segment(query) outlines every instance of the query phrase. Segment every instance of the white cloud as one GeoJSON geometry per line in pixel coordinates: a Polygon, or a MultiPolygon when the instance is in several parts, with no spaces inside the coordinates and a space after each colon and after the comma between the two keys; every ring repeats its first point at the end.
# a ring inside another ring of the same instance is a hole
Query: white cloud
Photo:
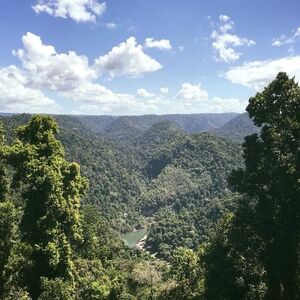
{"type": "Polygon", "coordinates": [[[138,89],[137,92],[138,97],[145,98],[151,98],[155,97],[155,94],[153,93],[148,92],[146,89],[140,88],[142,89],[138,89]]]}
{"type": "Polygon", "coordinates": [[[119,101],[119,100],[115,93],[108,89],[106,87],[96,83],[86,82],[84,82],[77,87],[69,91],[61,92],[60,95],[65,97],[66,98],[70,98],[77,101],[81,101],[87,104],[95,104],[95,103],[103,105],[116,102],[119,101]]]}
{"type": "Polygon", "coordinates": [[[223,22],[226,22],[230,20],[230,17],[226,15],[222,15],[222,13],[219,17],[219,20],[223,22]]]}
{"type": "Polygon", "coordinates": [[[210,112],[217,113],[236,112],[240,113],[245,112],[246,107],[248,104],[248,100],[242,100],[235,98],[230,98],[214,97],[208,104],[209,109],[210,107],[210,112]]]}
{"type": "Polygon", "coordinates": [[[165,39],[158,40],[154,40],[154,38],[146,38],[145,41],[144,46],[145,44],[145,48],[157,48],[161,50],[171,50],[172,48],[172,46],[169,40],[165,39]]]}
{"type": "Polygon", "coordinates": [[[110,29],[114,30],[118,28],[120,26],[117,24],[112,22],[108,22],[107,24],[106,22],[106,26],[109,30],[110,29]]]}
{"type": "Polygon", "coordinates": [[[188,83],[184,83],[179,91],[176,96],[174,100],[168,102],[168,113],[207,113],[215,113],[238,112],[244,112],[247,105],[247,101],[240,100],[235,98],[225,98],[219,97],[209,98],[207,91],[203,89],[201,84],[195,85],[188,83]]]}
{"type": "Polygon", "coordinates": [[[232,98],[225,99],[220,97],[215,97],[211,99],[207,97],[195,98],[187,100],[180,98],[167,97],[163,95],[154,95],[151,97],[143,97],[119,93],[115,93],[104,87],[98,84],[94,84],[88,83],[81,86],[74,90],[64,93],[64,97],[74,100],[80,104],[79,108],[75,113],[94,114],[103,114],[126,115],[181,113],[213,113],[236,112],[244,112],[248,101],[242,101],[238,99],[232,98]]]}
{"type": "Polygon", "coordinates": [[[154,72],[159,70],[163,67],[160,63],[143,52],[143,47],[137,44],[135,37],[130,37],[124,42],[123,42],[117,46],[112,48],[112,50],[105,55],[100,57],[95,60],[95,65],[98,70],[102,72],[108,72],[112,78],[117,76],[126,75],[130,77],[139,77],[144,74],[154,72]]]}
{"type": "MultiPolygon", "coordinates": [[[[30,104],[30,108],[38,112],[43,111],[47,112],[49,110],[54,111],[54,102],[43,95],[43,93],[38,89],[49,90],[56,93],[54,95],[75,101],[81,111],[92,113],[137,113],[146,110],[152,110],[157,109],[157,103],[159,98],[143,89],[138,90],[139,97],[132,95],[113,92],[104,86],[93,81],[99,78],[99,67],[96,60],[95,65],[90,66],[86,56],[78,56],[75,52],[71,51],[67,53],[57,53],[53,46],[44,44],[40,37],[31,33],[28,33],[22,37],[23,44],[23,48],[12,53],[22,61],[23,70],[18,72],[18,78],[22,80],[17,89],[24,104],[30,104]],[[149,99],[152,97],[156,99],[149,99]]],[[[125,59],[124,64],[113,70],[113,75],[128,74],[131,76],[137,76],[152,71],[160,65],[150,57],[143,53],[141,46],[137,45],[135,39],[132,38],[116,47],[106,57],[107,59],[106,63],[112,63],[112,59],[120,60],[125,59]]],[[[7,85],[2,84],[3,89],[10,93],[14,98],[19,99],[7,85]]],[[[14,109],[17,111],[23,110],[23,106],[17,100],[18,106],[14,109]]],[[[8,109],[13,107],[5,102],[8,109]]],[[[10,81],[10,86],[14,86],[14,81],[10,81]]]]}
{"type": "Polygon", "coordinates": [[[96,22],[96,17],[101,15],[105,12],[106,8],[106,2],[100,3],[96,0],[38,0],[36,4],[32,7],[34,11],[38,14],[43,12],[55,17],[68,18],[72,18],[76,23],[83,22],[96,22]]]}
{"type": "Polygon", "coordinates": [[[116,93],[99,84],[95,84],[88,82],[79,86],[75,89],[67,92],[61,93],[61,96],[74,100],[80,104],[78,113],[93,114],[117,114],[121,115],[130,114],[138,114],[155,112],[159,112],[159,97],[155,97],[153,94],[154,99],[150,98],[147,93],[146,96],[148,97],[137,97],[133,95],[121,93],[116,93]]]}
{"type": "Polygon", "coordinates": [[[165,95],[169,93],[169,88],[167,87],[161,87],[160,89],[160,93],[165,95]]]}
{"type": "Polygon", "coordinates": [[[179,92],[177,93],[176,98],[188,101],[194,101],[192,100],[201,101],[206,100],[208,99],[208,95],[207,91],[203,89],[200,83],[197,85],[193,85],[189,83],[184,83],[181,88],[179,92]]]}
{"type": "Polygon", "coordinates": [[[57,104],[52,100],[47,97],[39,90],[31,88],[27,86],[27,79],[17,67],[13,65],[0,69],[0,111],[5,112],[21,112],[34,113],[47,112],[51,113],[58,112],[59,108],[57,104]]]}
{"type": "Polygon", "coordinates": [[[57,53],[54,47],[50,45],[44,45],[40,37],[29,32],[22,38],[24,48],[13,52],[13,54],[21,60],[24,69],[28,72],[28,76],[30,79],[31,85],[36,87],[47,88],[51,90],[69,90],[75,88],[82,82],[91,80],[97,78],[97,73],[93,68],[89,66],[88,60],[86,56],[78,56],[74,51],[69,51],[67,54],[63,53],[57,53]]]}
{"type": "Polygon", "coordinates": [[[212,42],[212,46],[215,51],[217,60],[222,61],[228,63],[235,61],[239,59],[242,54],[234,49],[237,47],[244,46],[250,47],[248,46],[256,45],[254,41],[247,38],[240,37],[236,35],[231,33],[234,28],[234,23],[228,16],[224,15],[220,15],[219,18],[221,22],[218,26],[218,29],[213,31],[211,35],[212,42]]]}
{"type": "Polygon", "coordinates": [[[294,31],[294,32],[292,36],[288,37],[284,35],[281,35],[279,38],[273,39],[272,44],[272,46],[276,46],[277,47],[287,44],[292,44],[296,43],[297,40],[300,36],[300,27],[294,31]]]}
{"type": "Polygon", "coordinates": [[[135,77],[161,68],[160,64],[144,53],[141,45],[137,45],[136,40],[132,38],[114,48],[107,54],[96,60],[95,65],[89,65],[87,57],[78,55],[74,52],[58,53],[53,46],[43,44],[41,38],[31,33],[27,33],[23,38],[23,48],[13,52],[21,60],[23,68],[19,70],[15,65],[0,69],[0,111],[29,112],[63,112],[53,100],[44,95],[47,91],[51,91],[51,95],[73,101],[73,112],[91,114],[147,114],[180,113],[242,111],[245,105],[239,99],[223,99],[219,97],[209,99],[207,92],[202,88],[201,84],[195,85],[184,83],[175,97],[170,95],[168,87],[162,86],[157,95],[144,89],[138,89],[136,95],[132,95],[113,91],[96,82],[101,72],[112,72],[111,76],[124,75],[135,77]]]}
{"type": "Polygon", "coordinates": [[[179,46],[178,48],[181,53],[183,53],[185,51],[185,47],[183,46],[179,46]]]}
{"type": "Polygon", "coordinates": [[[167,113],[165,112],[172,113],[221,113],[236,112],[240,113],[244,112],[247,105],[248,101],[244,101],[234,98],[229,98],[215,97],[211,99],[209,98],[203,99],[200,101],[183,101],[180,99],[166,99],[160,102],[161,113],[167,113]]]}
{"type": "Polygon", "coordinates": [[[261,61],[255,61],[242,64],[244,65],[234,67],[230,69],[226,72],[224,76],[232,82],[236,84],[239,84],[256,90],[260,90],[276,77],[277,73],[282,71],[286,72],[291,76],[295,76],[297,80],[300,80],[300,56],[294,56],[290,57],[286,57],[278,59],[269,60],[261,61]]]}

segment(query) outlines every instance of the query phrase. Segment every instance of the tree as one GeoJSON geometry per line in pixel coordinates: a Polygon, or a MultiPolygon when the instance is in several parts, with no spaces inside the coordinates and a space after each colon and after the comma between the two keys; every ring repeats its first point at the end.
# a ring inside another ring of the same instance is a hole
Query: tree
{"type": "Polygon", "coordinates": [[[18,212],[12,202],[7,200],[4,202],[0,203],[0,299],[4,293],[5,284],[7,280],[7,276],[6,271],[7,266],[17,235],[18,216],[19,216],[18,212]]]}
{"type": "Polygon", "coordinates": [[[59,278],[57,278],[50,280],[49,280],[45,278],[43,279],[42,280],[42,288],[41,286],[42,291],[39,300],[72,300],[74,299],[74,295],[72,287],[68,282],[66,282],[59,278]]]}
{"type": "Polygon", "coordinates": [[[4,202],[6,200],[8,191],[8,181],[6,171],[6,166],[4,157],[5,155],[5,133],[2,122],[1,124],[0,122],[0,202],[4,202]]]}
{"type": "Polygon", "coordinates": [[[37,299],[41,291],[41,278],[43,277],[56,283],[55,278],[59,277],[66,281],[74,282],[74,268],[72,259],[73,255],[72,246],[76,243],[81,241],[82,235],[79,210],[80,206],[80,198],[83,194],[87,186],[87,181],[80,174],[80,166],[75,163],[68,163],[65,159],[64,151],[60,142],[54,137],[58,131],[58,127],[54,119],[48,116],[34,116],[27,125],[20,126],[16,131],[18,138],[14,143],[8,156],[8,160],[15,170],[14,180],[23,182],[22,196],[25,203],[24,211],[20,226],[22,241],[30,245],[32,252],[30,257],[33,263],[27,274],[28,284],[31,297],[37,299]]]}
{"type": "Polygon", "coordinates": [[[264,299],[266,290],[265,281],[265,271],[259,259],[261,254],[261,240],[258,238],[253,229],[255,222],[251,201],[244,201],[247,199],[240,199],[239,207],[235,214],[226,214],[219,222],[213,239],[207,250],[205,258],[205,299],[210,300],[218,299],[239,300],[245,299],[254,300],[264,299]]]}
{"type": "Polygon", "coordinates": [[[266,271],[267,299],[298,299],[300,295],[300,204],[300,187],[299,183],[300,173],[300,89],[294,78],[290,79],[285,73],[279,73],[276,78],[261,92],[250,98],[247,110],[250,117],[260,129],[260,134],[256,134],[246,137],[244,145],[245,170],[239,169],[233,173],[230,180],[231,185],[238,191],[254,201],[254,211],[256,220],[255,233],[262,240],[263,250],[261,259],[266,271]]]}
{"type": "Polygon", "coordinates": [[[0,124],[0,298],[4,297],[5,290],[5,286],[7,279],[7,265],[9,261],[17,235],[17,230],[19,215],[18,211],[12,201],[8,199],[9,186],[8,182],[8,178],[6,170],[6,164],[5,157],[6,149],[5,143],[4,130],[2,124],[0,124]]]}

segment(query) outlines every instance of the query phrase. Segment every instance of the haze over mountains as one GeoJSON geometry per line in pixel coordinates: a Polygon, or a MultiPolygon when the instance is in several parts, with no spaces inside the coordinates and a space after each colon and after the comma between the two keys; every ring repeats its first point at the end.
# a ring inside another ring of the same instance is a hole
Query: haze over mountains
{"type": "MultiPolygon", "coordinates": [[[[221,136],[240,141],[247,135],[258,132],[258,129],[249,118],[248,113],[244,113],[240,114],[236,113],[209,113],[207,114],[180,114],[158,115],[123,116],[99,115],[95,116],[89,115],[66,115],[68,119],[73,121],[77,120],[81,123],[83,127],[89,130],[94,134],[108,137],[119,140],[127,141],[140,136],[154,125],[163,122],[167,122],[171,123],[179,129],[186,133],[209,132],[215,133],[221,136]]],[[[16,116],[19,114],[5,113],[0,113],[2,117],[16,116]]],[[[58,120],[64,118],[64,115],[54,115],[58,120]]]]}
{"type": "Polygon", "coordinates": [[[168,121],[176,125],[180,129],[187,133],[210,131],[221,127],[239,114],[236,113],[226,113],[222,114],[187,114],[153,115],[131,116],[77,116],[79,120],[94,132],[97,133],[103,133],[116,138],[126,138],[126,137],[140,134],[148,129],[155,124],[164,121],[168,121]]]}
{"type": "MultiPolygon", "coordinates": [[[[154,125],[161,122],[166,121],[172,123],[179,129],[186,133],[207,132],[213,132],[222,136],[238,140],[242,140],[245,136],[258,131],[257,127],[253,123],[249,118],[247,113],[240,114],[236,113],[209,113],[207,114],[179,114],[157,115],[123,116],[99,115],[95,116],[89,115],[69,115],[69,119],[76,119],[92,132],[98,134],[116,139],[124,140],[142,135],[146,131],[154,125]]],[[[11,113],[0,113],[1,116],[5,117],[19,115],[11,113]]],[[[58,119],[64,115],[55,115],[58,119]]]]}

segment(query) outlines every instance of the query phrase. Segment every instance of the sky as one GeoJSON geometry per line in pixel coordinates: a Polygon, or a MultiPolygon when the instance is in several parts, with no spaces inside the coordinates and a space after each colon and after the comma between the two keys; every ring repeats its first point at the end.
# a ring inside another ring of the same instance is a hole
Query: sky
{"type": "Polygon", "coordinates": [[[153,0],[46,0],[0,0],[0,112],[105,115],[121,115],[244,112],[250,97],[263,89],[282,70],[300,81],[300,0],[294,0],[153,0]]]}

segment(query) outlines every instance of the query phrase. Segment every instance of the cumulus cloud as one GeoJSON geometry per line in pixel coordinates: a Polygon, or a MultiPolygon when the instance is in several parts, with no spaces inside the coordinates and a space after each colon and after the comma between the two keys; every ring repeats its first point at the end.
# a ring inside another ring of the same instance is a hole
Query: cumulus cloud
{"type": "Polygon", "coordinates": [[[92,114],[112,114],[123,115],[146,114],[183,113],[208,113],[217,112],[221,113],[226,112],[244,112],[248,101],[242,101],[235,98],[230,98],[226,99],[219,97],[209,98],[207,92],[199,85],[195,85],[195,89],[190,88],[193,84],[184,85],[184,93],[182,87],[178,93],[178,97],[174,97],[162,94],[156,95],[144,89],[139,89],[135,95],[114,92],[99,84],[86,83],[71,91],[63,93],[64,97],[72,99],[80,104],[77,113],[92,114]]]}
{"type": "Polygon", "coordinates": [[[296,43],[297,40],[300,36],[300,27],[298,28],[297,28],[291,36],[281,35],[279,38],[273,39],[272,44],[272,46],[278,47],[287,44],[292,44],[296,43]]]}
{"type": "Polygon", "coordinates": [[[32,8],[37,14],[42,13],[46,13],[52,16],[57,17],[66,18],[70,18],[76,22],[95,22],[97,17],[102,15],[106,9],[106,2],[100,3],[96,0],[38,0],[36,4],[32,8]]]}
{"type": "Polygon", "coordinates": [[[232,98],[225,99],[221,97],[207,98],[193,98],[193,100],[185,100],[181,98],[168,97],[165,95],[153,95],[150,97],[143,97],[120,93],[115,93],[104,87],[98,84],[90,84],[83,85],[72,91],[66,92],[64,96],[72,99],[76,101],[80,104],[79,109],[76,113],[93,114],[109,114],[124,115],[147,114],[183,113],[214,113],[237,112],[244,112],[248,101],[242,101],[238,99],[232,98]]]}
{"type": "Polygon", "coordinates": [[[145,74],[157,71],[161,69],[162,65],[154,59],[144,53],[142,45],[138,45],[136,39],[133,37],[129,37],[126,41],[121,43],[117,46],[112,48],[112,50],[105,55],[100,57],[95,60],[95,65],[97,69],[101,72],[107,72],[112,78],[118,76],[122,75],[126,75],[130,77],[139,77],[145,74]]]}
{"type": "Polygon", "coordinates": [[[44,44],[39,36],[28,32],[22,39],[24,49],[20,49],[12,53],[21,60],[23,67],[28,73],[32,86],[51,89],[49,90],[69,90],[74,88],[83,81],[87,81],[97,78],[97,73],[93,68],[89,66],[88,60],[86,56],[80,56],[71,50],[67,53],[57,53],[53,46],[44,44]]]}
{"type": "Polygon", "coordinates": [[[97,104],[104,105],[110,103],[118,102],[119,100],[116,94],[104,86],[101,85],[97,83],[88,82],[84,82],[72,90],[61,92],[60,95],[65,97],[66,98],[70,98],[74,100],[83,102],[86,104],[97,104]]]}
{"type": "Polygon", "coordinates": [[[5,112],[23,112],[30,113],[51,112],[51,113],[59,111],[59,107],[55,102],[44,95],[40,90],[34,89],[28,86],[27,79],[17,67],[13,65],[0,69],[0,111],[5,112]]]}
{"type": "Polygon", "coordinates": [[[222,15],[222,13],[219,17],[219,20],[223,22],[227,22],[230,21],[230,17],[226,15],[222,15]]]}
{"type": "Polygon", "coordinates": [[[79,103],[79,111],[76,113],[95,114],[117,114],[121,115],[128,114],[138,114],[155,112],[159,112],[159,98],[153,95],[153,99],[146,94],[147,97],[136,97],[136,96],[124,93],[116,93],[97,83],[92,83],[88,82],[79,86],[76,89],[66,92],[60,94],[66,98],[71,99],[79,103]]]}
{"type": "Polygon", "coordinates": [[[169,40],[165,39],[158,40],[154,40],[154,38],[146,38],[145,41],[144,46],[145,44],[145,48],[156,48],[162,50],[171,50],[172,48],[172,46],[169,40]]]}
{"type": "Polygon", "coordinates": [[[170,102],[168,102],[168,109],[171,109],[170,113],[183,113],[181,112],[190,113],[214,113],[239,112],[244,112],[247,105],[247,101],[242,100],[235,98],[230,98],[216,97],[210,98],[207,91],[203,88],[201,84],[194,85],[190,83],[184,83],[174,99],[170,102]]]}
{"type": "Polygon", "coordinates": [[[44,44],[40,37],[28,32],[23,38],[23,48],[13,52],[15,56],[19,58],[22,64],[22,68],[11,66],[0,69],[0,110],[4,111],[25,112],[62,112],[56,103],[44,94],[50,91],[53,97],[59,97],[73,102],[74,107],[73,112],[91,114],[146,114],[212,112],[242,111],[244,106],[243,102],[237,99],[225,99],[218,97],[210,99],[207,92],[202,88],[201,84],[194,85],[190,83],[183,83],[176,96],[169,94],[169,89],[165,86],[161,87],[157,95],[142,88],[134,95],[112,91],[98,82],[101,72],[112,72],[110,76],[125,75],[137,77],[149,72],[153,72],[162,66],[143,52],[143,47],[137,44],[136,40],[132,38],[114,48],[107,54],[97,59],[94,64],[90,65],[86,56],[80,56],[72,51],[65,53],[58,53],[54,46],[44,44]]]}
{"type": "Polygon", "coordinates": [[[138,89],[137,92],[138,97],[145,98],[151,98],[155,97],[155,94],[153,93],[148,92],[146,89],[140,88],[142,89],[138,89]]]}
{"type": "Polygon", "coordinates": [[[179,92],[177,93],[176,98],[188,101],[198,100],[199,101],[206,100],[208,99],[208,95],[207,91],[203,89],[200,83],[197,85],[193,85],[189,83],[183,83],[181,88],[179,92]]]}
{"type": "MultiPolygon", "coordinates": [[[[109,70],[111,76],[126,75],[133,77],[137,77],[160,68],[160,64],[143,52],[142,46],[138,45],[133,37],[117,47],[113,48],[111,52],[96,60],[94,64],[90,65],[86,56],[79,56],[73,50],[66,53],[58,53],[54,46],[44,44],[40,37],[32,33],[28,33],[22,37],[23,48],[12,52],[18,58],[19,58],[22,64],[22,70],[15,71],[16,75],[8,75],[18,78],[18,89],[20,97],[24,103],[30,104],[31,108],[37,111],[47,111],[51,108],[53,112],[55,102],[44,96],[41,90],[55,92],[57,96],[72,100],[79,105],[82,110],[92,113],[111,113],[122,112],[134,113],[141,112],[146,109],[153,110],[157,104],[158,98],[144,89],[139,89],[137,95],[133,95],[117,93],[94,81],[99,79],[101,73],[109,70]],[[30,99],[37,104],[35,105],[28,100],[30,99]],[[43,110],[38,107],[44,107],[48,106],[43,110]],[[116,63],[113,68],[114,61],[116,63]],[[156,99],[149,99],[152,97],[156,99]]],[[[3,82],[2,89],[11,92],[14,81],[4,81],[4,75],[2,75],[3,82]]],[[[20,104],[16,110],[23,109],[20,104]]],[[[16,94],[10,93],[17,99],[16,94]]]]}
{"type": "Polygon", "coordinates": [[[163,94],[168,94],[169,92],[169,88],[167,87],[161,87],[160,89],[160,93],[163,94]]]}
{"type": "Polygon", "coordinates": [[[228,63],[233,62],[239,59],[241,55],[241,52],[236,51],[236,47],[244,46],[248,47],[256,44],[254,41],[250,39],[242,37],[232,33],[234,29],[234,23],[229,16],[225,15],[220,15],[219,18],[220,22],[217,29],[212,31],[211,37],[212,41],[212,46],[215,51],[217,60],[222,61],[228,63]]]}
{"type": "Polygon", "coordinates": [[[297,80],[300,80],[300,56],[294,56],[290,57],[286,57],[278,59],[269,60],[261,61],[255,61],[242,64],[244,65],[234,67],[230,69],[223,75],[233,83],[242,85],[256,90],[260,90],[276,77],[277,73],[282,71],[286,72],[291,76],[295,76],[297,80]]]}

